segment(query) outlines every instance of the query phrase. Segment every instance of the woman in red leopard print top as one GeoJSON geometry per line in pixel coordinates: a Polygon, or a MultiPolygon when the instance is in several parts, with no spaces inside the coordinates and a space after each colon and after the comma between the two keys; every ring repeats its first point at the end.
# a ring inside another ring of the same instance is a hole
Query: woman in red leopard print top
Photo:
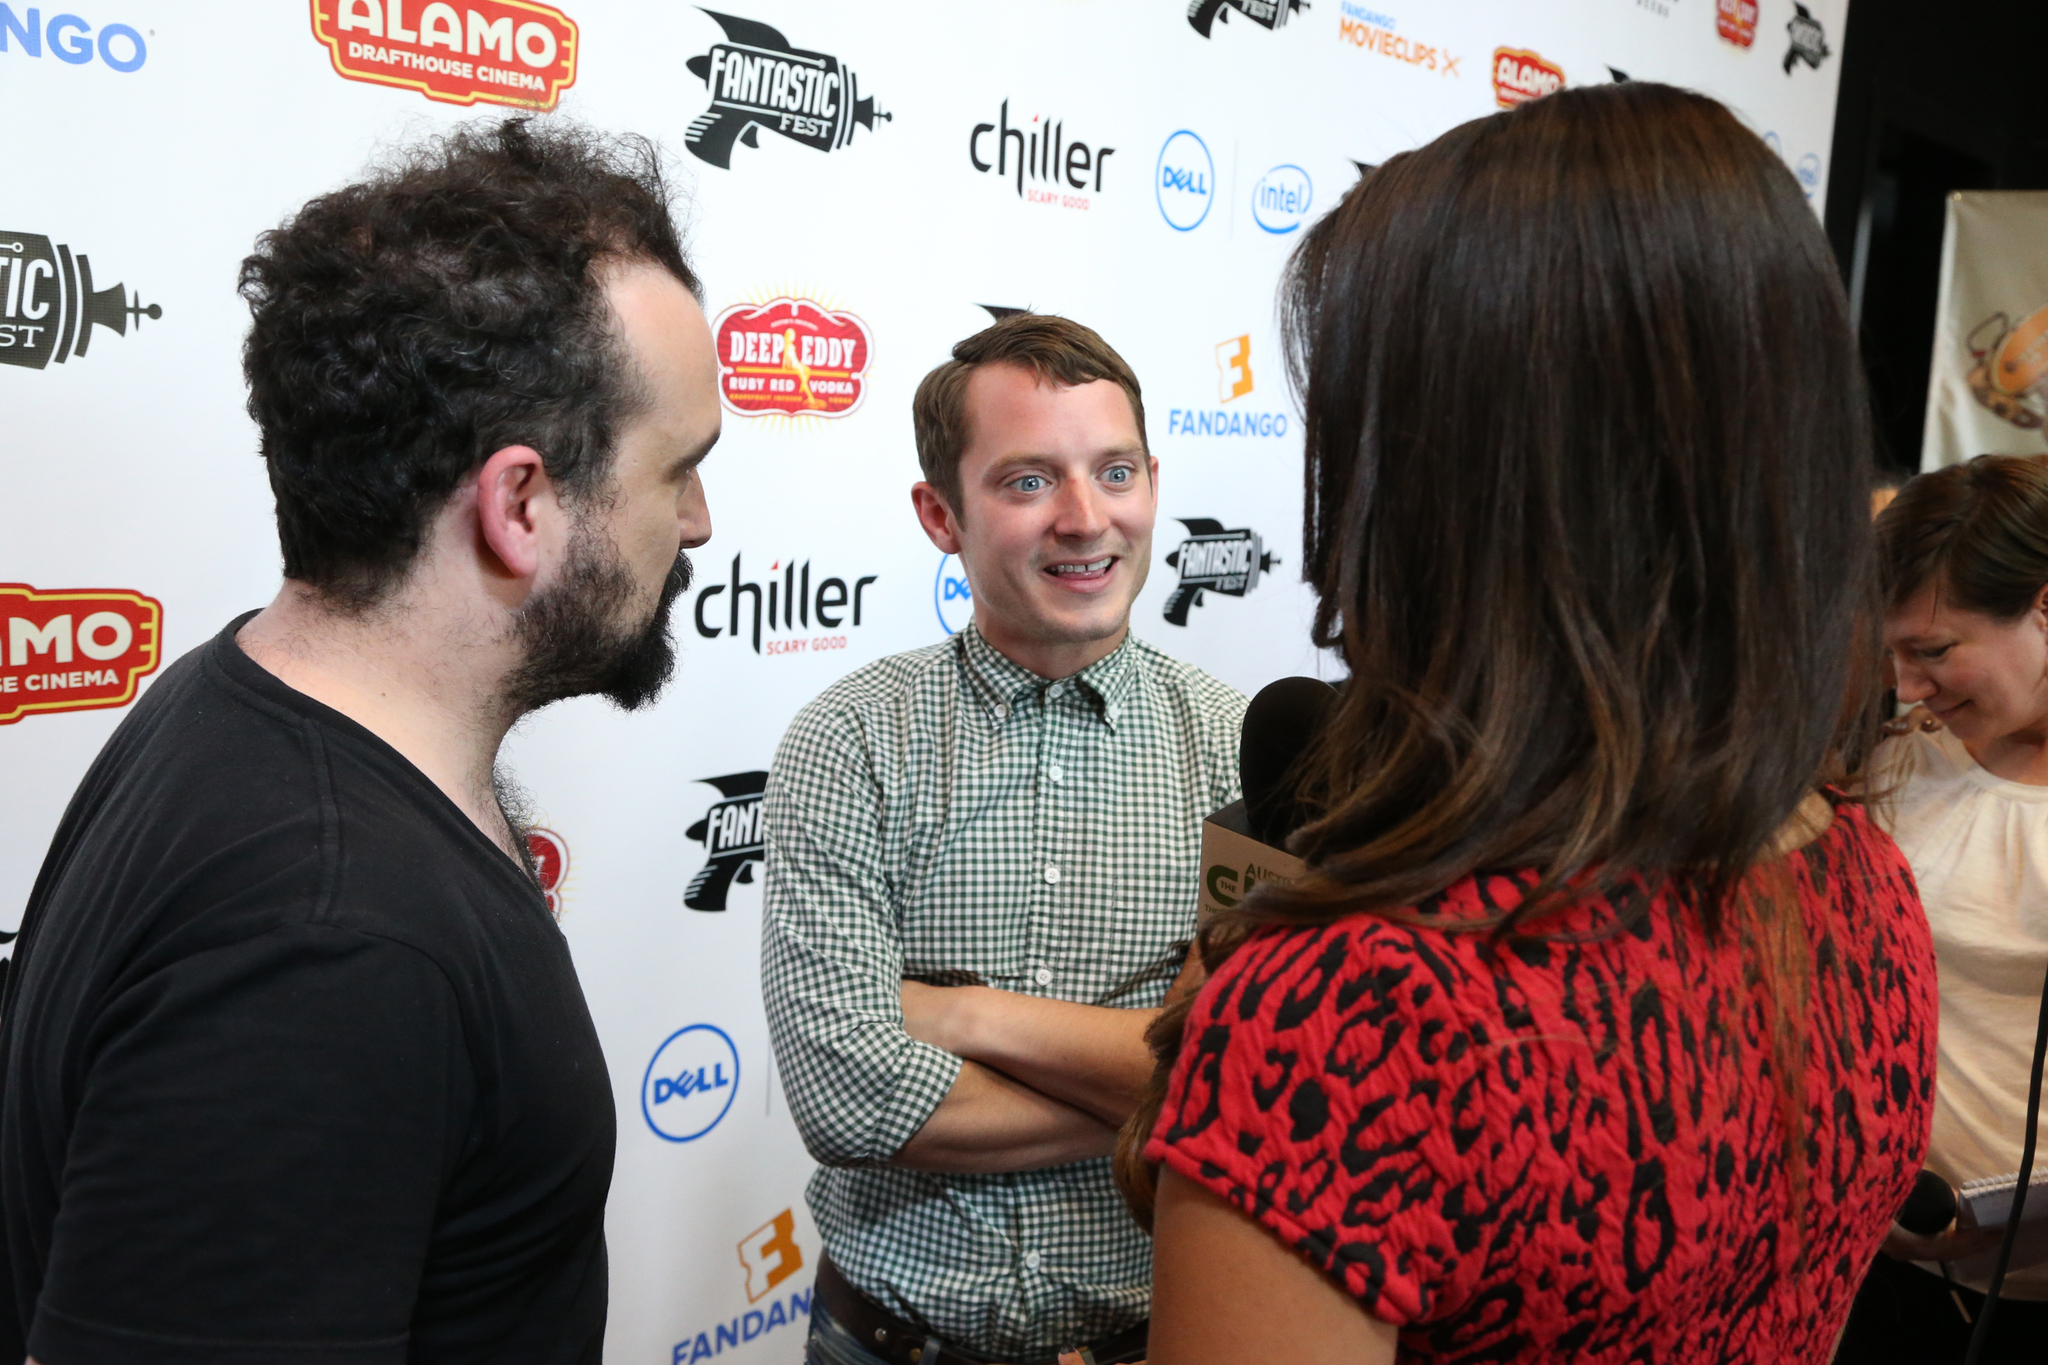
{"type": "Polygon", "coordinates": [[[1306,393],[1307,576],[1318,592],[1317,643],[1342,649],[1352,671],[1301,773],[1312,821],[1290,841],[1310,871],[1291,887],[1266,886],[1203,934],[1207,984],[1177,995],[1152,1032],[1163,1074],[1120,1151],[1120,1174],[1157,1235],[1151,1365],[1254,1361],[1762,1362],[1827,1360],[1861,1278],[1924,1158],[1932,1105],[1935,971],[1919,897],[1898,848],[1828,782],[1854,775],[1876,725],[1867,430],[1852,337],[1828,248],[1790,172],[1723,107],[1698,95],[1640,83],[1567,91],[1464,126],[1367,174],[1300,246],[1283,287],[1286,330],[1306,393]]]}

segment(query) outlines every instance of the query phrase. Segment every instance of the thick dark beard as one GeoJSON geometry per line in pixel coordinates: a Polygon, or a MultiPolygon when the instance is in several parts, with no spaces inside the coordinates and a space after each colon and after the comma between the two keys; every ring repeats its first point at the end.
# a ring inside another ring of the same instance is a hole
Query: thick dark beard
{"type": "Polygon", "coordinates": [[[692,570],[687,556],[679,551],[650,618],[640,626],[623,630],[615,623],[634,596],[635,584],[628,569],[602,531],[578,530],[559,583],[532,597],[516,614],[513,632],[525,647],[523,663],[507,678],[503,696],[516,716],[566,698],[594,694],[603,696],[625,711],[641,709],[657,698],[674,672],[675,655],[669,620],[672,605],[691,582],[692,570]]]}

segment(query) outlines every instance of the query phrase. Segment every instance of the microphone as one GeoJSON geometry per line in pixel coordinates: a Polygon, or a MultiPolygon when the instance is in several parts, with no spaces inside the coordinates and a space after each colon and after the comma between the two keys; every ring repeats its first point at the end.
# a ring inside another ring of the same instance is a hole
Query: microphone
{"type": "Polygon", "coordinates": [[[1305,821],[1305,810],[1295,791],[1294,767],[1316,738],[1336,693],[1328,683],[1309,677],[1291,677],[1269,684],[1249,703],[1242,726],[1240,746],[1240,783],[1244,797],[1210,816],[1202,828],[1199,906],[1202,918],[1235,907],[1258,881],[1288,881],[1301,875],[1304,864],[1283,850],[1287,837],[1305,821]]]}
{"type": "Polygon", "coordinates": [[[1920,1236],[1932,1236],[1945,1230],[1956,1221],[1959,1206],[1956,1191],[1945,1180],[1924,1168],[1916,1178],[1913,1188],[1896,1217],[1896,1222],[1906,1230],[1920,1236]]]}
{"type": "Polygon", "coordinates": [[[1249,704],[1242,724],[1239,765],[1249,832],[1258,841],[1276,849],[1284,847],[1287,836],[1306,822],[1306,811],[1296,792],[1294,767],[1319,733],[1337,693],[1329,683],[1317,678],[1299,676],[1280,679],[1264,687],[1249,704]]]}

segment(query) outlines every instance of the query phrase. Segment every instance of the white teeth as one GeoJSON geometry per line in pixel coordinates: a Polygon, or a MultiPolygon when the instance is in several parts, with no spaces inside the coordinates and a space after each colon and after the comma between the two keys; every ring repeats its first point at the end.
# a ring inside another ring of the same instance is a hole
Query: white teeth
{"type": "Polygon", "coordinates": [[[1106,557],[1097,561],[1083,564],[1063,564],[1050,566],[1052,573],[1063,575],[1085,575],[1106,572],[1113,561],[1113,557],[1106,557]]]}

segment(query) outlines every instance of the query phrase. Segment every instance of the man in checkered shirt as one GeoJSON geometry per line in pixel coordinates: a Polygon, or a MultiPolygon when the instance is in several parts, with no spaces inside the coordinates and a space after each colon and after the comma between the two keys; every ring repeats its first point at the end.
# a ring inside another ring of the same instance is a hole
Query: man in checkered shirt
{"type": "Polygon", "coordinates": [[[807,1359],[815,1365],[940,1365],[988,1359],[1049,1362],[1065,1346],[1085,1346],[1102,1363],[1141,1357],[1150,1286],[1150,1246],[1113,1189],[1107,1157],[1152,1065],[1142,1037],[1193,936],[1200,821],[1238,796],[1236,760],[1243,696],[1129,635],[1129,612],[1148,572],[1158,469],[1147,449],[1138,381],[1095,332],[1063,318],[1013,315],[964,342],[920,384],[913,410],[923,481],[911,493],[931,541],[964,565],[975,621],[945,643],[889,658],[850,674],[799,713],[780,746],[768,784],[763,970],[768,1017],[793,1114],[820,1169],[808,1194],[826,1245],[807,1359]]]}

